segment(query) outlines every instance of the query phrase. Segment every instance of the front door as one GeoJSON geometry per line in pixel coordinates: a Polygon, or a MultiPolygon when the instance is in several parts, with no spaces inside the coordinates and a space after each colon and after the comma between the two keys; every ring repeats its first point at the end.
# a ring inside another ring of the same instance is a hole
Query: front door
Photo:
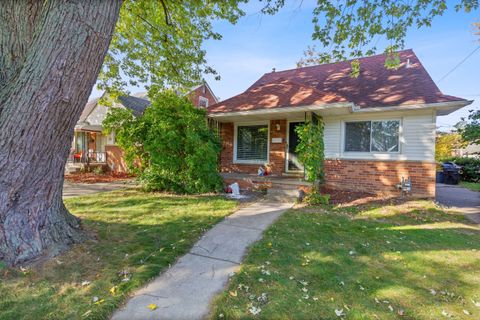
{"type": "Polygon", "coordinates": [[[286,168],[288,172],[294,172],[303,171],[303,167],[298,160],[296,151],[295,151],[299,141],[298,135],[295,130],[298,126],[303,124],[305,122],[289,122],[288,129],[288,136],[287,159],[287,168],[286,168]]]}

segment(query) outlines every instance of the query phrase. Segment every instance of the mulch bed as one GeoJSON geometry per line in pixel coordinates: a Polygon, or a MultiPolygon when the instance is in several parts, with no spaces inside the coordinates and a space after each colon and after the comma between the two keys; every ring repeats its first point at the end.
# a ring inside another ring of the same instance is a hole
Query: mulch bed
{"type": "Polygon", "coordinates": [[[336,205],[345,206],[343,207],[362,205],[375,203],[382,204],[390,204],[401,203],[406,200],[398,197],[386,196],[377,195],[364,192],[360,192],[327,188],[324,187],[319,191],[323,194],[330,194],[330,203],[336,205]]]}
{"type": "Polygon", "coordinates": [[[134,175],[126,173],[113,173],[97,174],[88,172],[86,173],[76,173],[65,175],[65,179],[70,182],[77,183],[90,183],[88,184],[99,183],[118,182],[122,181],[129,180],[135,177],[134,175]]]}

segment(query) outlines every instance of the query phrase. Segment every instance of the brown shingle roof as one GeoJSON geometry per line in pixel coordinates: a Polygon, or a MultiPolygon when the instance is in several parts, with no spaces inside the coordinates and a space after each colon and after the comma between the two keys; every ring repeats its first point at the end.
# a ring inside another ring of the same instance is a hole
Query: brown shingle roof
{"type": "Polygon", "coordinates": [[[384,65],[386,58],[384,54],[360,58],[360,75],[356,78],[350,77],[351,67],[351,61],[346,61],[268,73],[264,75],[243,93],[211,106],[208,110],[209,113],[231,112],[286,107],[290,107],[342,102],[351,102],[361,108],[435,103],[464,100],[460,98],[442,94],[412,50],[399,51],[401,64],[397,70],[386,69],[384,65]]]}

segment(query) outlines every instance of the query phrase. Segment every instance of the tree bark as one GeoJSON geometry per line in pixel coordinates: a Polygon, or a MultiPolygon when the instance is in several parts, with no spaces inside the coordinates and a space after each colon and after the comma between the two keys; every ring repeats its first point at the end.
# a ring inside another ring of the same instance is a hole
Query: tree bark
{"type": "Polygon", "coordinates": [[[114,31],[122,0],[26,0],[22,1],[6,0],[0,4],[0,106],[0,259],[10,265],[18,264],[43,255],[53,256],[66,249],[70,245],[85,238],[78,219],[69,213],[62,201],[64,170],[72,139],[74,127],[86,103],[98,75],[114,31]]]}

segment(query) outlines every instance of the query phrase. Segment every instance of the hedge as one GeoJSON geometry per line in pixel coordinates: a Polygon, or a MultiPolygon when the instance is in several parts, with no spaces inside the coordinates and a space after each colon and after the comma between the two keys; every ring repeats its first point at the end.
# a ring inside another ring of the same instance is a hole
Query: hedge
{"type": "Polygon", "coordinates": [[[455,157],[444,160],[443,163],[448,161],[453,162],[458,165],[462,167],[460,176],[462,181],[471,182],[480,182],[480,159],[463,157],[455,157]]]}

